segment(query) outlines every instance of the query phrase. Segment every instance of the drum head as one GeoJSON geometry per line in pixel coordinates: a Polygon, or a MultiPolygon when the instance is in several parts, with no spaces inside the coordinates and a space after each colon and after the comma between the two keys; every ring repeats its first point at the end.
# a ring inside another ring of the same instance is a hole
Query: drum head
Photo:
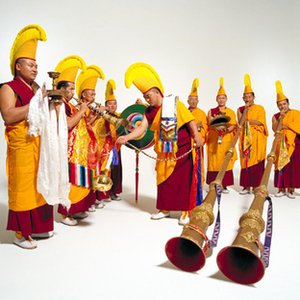
{"type": "MultiPolygon", "coordinates": [[[[125,135],[131,132],[137,127],[138,127],[141,122],[143,118],[146,107],[145,105],[141,104],[133,104],[125,109],[121,114],[121,118],[125,119],[130,122],[129,126],[125,127],[121,125],[117,130],[118,134],[121,135],[125,135]]],[[[145,134],[139,138],[135,140],[130,140],[131,144],[139,149],[145,149],[153,145],[154,141],[154,135],[153,131],[148,128],[145,134]]],[[[128,147],[131,148],[128,144],[124,144],[128,147]]]]}
{"type": "Polygon", "coordinates": [[[223,126],[227,124],[231,119],[229,116],[222,114],[221,115],[217,115],[216,117],[211,120],[209,125],[213,127],[223,126]]]}

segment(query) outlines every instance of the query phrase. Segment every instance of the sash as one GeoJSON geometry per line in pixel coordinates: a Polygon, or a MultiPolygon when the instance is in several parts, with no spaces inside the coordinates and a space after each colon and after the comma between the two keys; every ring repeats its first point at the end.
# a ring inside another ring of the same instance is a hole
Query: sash
{"type": "Polygon", "coordinates": [[[178,99],[176,96],[174,99],[169,96],[164,98],[162,105],[161,119],[159,136],[158,145],[158,151],[164,153],[176,153],[178,148],[177,147],[178,134],[177,129],[177,105],[178,99]]]}
{"type": "Polygon", "coordinates": [[[68,132],[64,104],[60,108],[58,117],[53,103],[49,103],[46,99],[43,98],[41,90],[39,89],[31,100],[29,106],[28,120],[29,125],[28,134],[32,136],[41,136],[39,161],[37,179],[37,191],[42,194],[48,204],[52,205],[61,204],[68,208],[70,207],[71,203],[68,197],[70,188],[68,173],[68,157],[67,152],[68,132]]]}

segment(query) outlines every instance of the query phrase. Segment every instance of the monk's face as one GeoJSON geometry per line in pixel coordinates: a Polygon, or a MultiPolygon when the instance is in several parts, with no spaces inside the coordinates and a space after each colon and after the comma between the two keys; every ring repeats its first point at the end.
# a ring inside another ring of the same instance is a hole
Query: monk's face
{"type": "Polygon", "coordinates": [[[21,77],[24,81],[30,84],[35,80],[38,73],[38,67],[35,60],[24,58],[22,58],[18,60],[15,67],[17,76],[21,77]]]}
{"type": "Polygon", "coordinates": [[[91,89],[87,89],[82,92],[82,100],[85,102],[90,103],[94,102],[95,98],[96,95],[95,90],[91,89]]]}
{"type": "Polygon", "coordinates": [[[251,93],[246,93],[243,95],[243,99],[246,105],[251,106],[255,103],[254,102],[255,96],[251,93]]]}
{"type": "Polygon", "coordinates": [[[287,112],[289,109],[289,104],[287,100],[286,99],[278,102],[277,101],[277,106],[280,111],[287,112]]]}
{"type": "Polygon", "coordinates": [[[69,82],[67,87],[62,87],[61,90],[63,90],[65,93],[64,97],[66,101],[70,101],[74,96],[75,90],[75,84],[73,82],[69,82]]]}
{"type": "Polygon", "coordinates": [[[225,107],[226,105],[227,100],[227,96],[225,95],[218,95],[216,99],[217,102],[219,107],[225,107]]]}
{"type": "Polygon", "coordinates": [[[106,101],[106,106],[108,111],[112,113],[116,112],[117,108],[117,101],[115,100],[108,100],[110,101],[106,101]]]}
{"type": "Polygon", "coordinates": [[[150,106],[160,106],[162,102],[162,97],[159,91],[155,89],[152,89],[148,91],[143,95],[145,99],[150,106]]]}
{"type": "Polygon", "coordinates": [[[197,106],[199,101],[197,96],[189,96],[188,99],[188,101],[187,101],[189,105],[189,109],[193,109],[197,108],[197,106]]]}

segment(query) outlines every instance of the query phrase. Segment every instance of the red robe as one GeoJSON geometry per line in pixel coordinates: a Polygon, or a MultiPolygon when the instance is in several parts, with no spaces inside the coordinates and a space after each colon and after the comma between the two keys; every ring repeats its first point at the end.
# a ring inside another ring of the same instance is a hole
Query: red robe
{"type": "MultiPolygon", "coordinates": [[[[192,154],[190,154],[181,159],[179,159],[176,163],[175,169],[169,177],[164,181],[157,186],[157,209],[162,210],[183,211],[187,211],[192,209],[195,207],[196,201],[190,201],[190,194],[192,178],[193,166],[193,161],[192,154]]],[[[177,143],[178,149],[176,156],[177,158],[191,149],[191,138],[189,130],[186,124],[178,130],[178,139],[177,143]]],[[[145,115],[149,124],[151,125],[160,107],[150,107],[146,108],[145,115]]]]}

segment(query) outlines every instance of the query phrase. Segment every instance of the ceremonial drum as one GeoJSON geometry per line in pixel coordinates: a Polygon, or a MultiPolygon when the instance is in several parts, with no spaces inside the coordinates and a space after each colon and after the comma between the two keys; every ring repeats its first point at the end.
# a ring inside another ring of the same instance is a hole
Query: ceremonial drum
{"type": "MultiPolygon", "coordinates": [[[[118,134],[121,135],[125,135],[131,132],[137,127],[138,127],[141,122],[143,118],[146,107],[145,105],[141,104],[133,104],[125,109],[121,114],[120,118],[127,120],[129,123],[126,127],[121,125],[117,130],[118,134]]],[[[144,149],[148,148],[152,146],[154,142],[154,135],[153,131],[148,128],[146,132],[139,138],[134,140],[130,140],[130,144],[131,144],[139,149],[144,149]]],[[[124,144],[128,147],[131,148],[129,144],[124,144]]]]}
{"type": "Polygon", "coordinates": [[[227,128],[227,125],[231,119],[230,117],[222,113],[217,115],[210,121],[209,125],[210,127],[214,127],[214,128],[222,130],[227,128]]]}

